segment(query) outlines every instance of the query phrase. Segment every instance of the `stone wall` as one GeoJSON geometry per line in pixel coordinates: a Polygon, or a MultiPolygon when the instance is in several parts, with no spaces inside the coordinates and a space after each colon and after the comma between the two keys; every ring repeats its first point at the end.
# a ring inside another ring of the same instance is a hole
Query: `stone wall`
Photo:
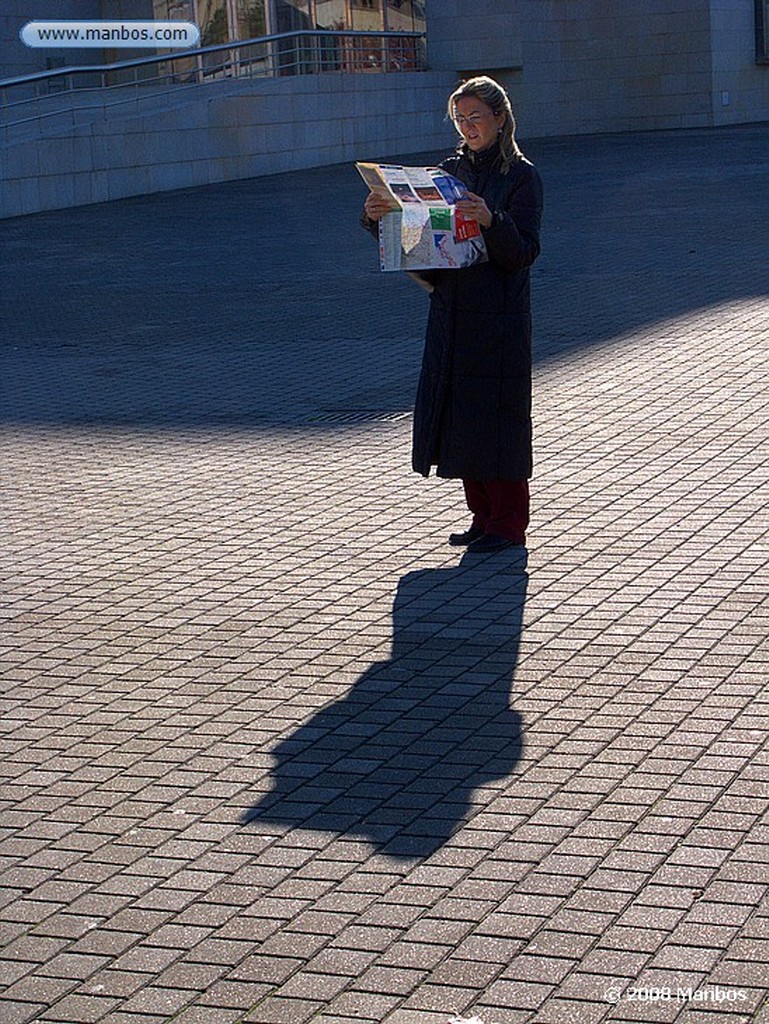
{"type": "Polygon", "coordinates": [[[24,120],[0,129],[0,143],[5,154],[0,182],[0,216],[10,216],[216,182],[361,159],[387,159],[403,153],[453,147],[457,135],[444,118],[445,100],[454,78],[444,72],[417,72],[392,74],[323,75],[191,85],[162,90],[146,86],[109,92],[97,91],[76,98],[79,105],[71,109],[64,98],[56,96],[30,104],[24,120]]]}
{"type": "Polygon", "coordinates": [[[769,64],[757,65],[754,58],[755,48],[754,6],[751,0],[710,0],[712,37],[713,41],[712,80],[713,123],[719,125],[769,120],[769,64]]]}
{"type": "Polygon", "coordinates": [[[487,71],[505,84],[512,98],[523,134],[541,136],[709,126],[715,124],[769,120],[769,66],[755,65],[754,0],[609,0],[512,0],[503,4],[489,0],[477,0],[470,14],[463,0],[446,0],[428,5],[428,50],[431,66],[464,75],[487,71]]]}

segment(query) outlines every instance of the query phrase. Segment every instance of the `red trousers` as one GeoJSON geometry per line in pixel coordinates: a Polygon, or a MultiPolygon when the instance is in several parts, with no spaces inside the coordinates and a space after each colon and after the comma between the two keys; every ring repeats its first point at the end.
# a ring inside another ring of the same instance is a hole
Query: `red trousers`
{"type": "Polygon", "coordinates": [[[520,544],[525,543],[525,531],[529,523],[529,492],[528,479],[521,480],[463,481],[466,499],[468,507],[473,514],[473,525],[481,528],[487,533],[499,535],[520,544]]]}

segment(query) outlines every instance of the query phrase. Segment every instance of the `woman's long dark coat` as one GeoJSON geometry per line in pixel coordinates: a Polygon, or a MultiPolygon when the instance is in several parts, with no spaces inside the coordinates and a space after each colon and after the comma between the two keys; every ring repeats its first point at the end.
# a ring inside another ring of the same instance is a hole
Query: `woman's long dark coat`
{"type": "Polygon", "coordinates": [[[469,190],[483,197],[494,216],[492,226],[483,232],[490,261],[463,269],[424,272],[423,276],[434,284],[414,416],[412,465],[415,471],[427,476],[433,466],[440,477],[474,480],[525,479],[532,474],[531,397],[531,322],[529,268],[539,254],[539,233],[542,205],[542,185],[536,169],[525,159],[516,160],[505,175],[500,170],[498,146],[479,154],[463,153],[445,160],[441,166],[464,182],[469,190]]]}

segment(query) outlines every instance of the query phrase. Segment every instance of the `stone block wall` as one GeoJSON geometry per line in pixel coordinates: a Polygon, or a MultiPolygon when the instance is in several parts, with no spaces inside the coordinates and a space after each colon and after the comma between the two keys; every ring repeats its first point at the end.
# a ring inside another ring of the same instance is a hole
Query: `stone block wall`
{"type": "Polygon", "coordinates": [[[453,127],[444,120],[445,99],[455,80],[444,72],[417,72],[393,74],[325,75],[224,82],[162,90],[148,87],[87,95],[81,108],[66,109],[60,96],[31,105],[24,122],[0,128],[0,143],[5,154],[0,181],[0,215],[5,217],[118,198],[361,159],[390,159],[401,153],[452,148],[456,139],[453,127]]]}
{"type": "Polygon", "coordinates": [[[758,65],[753,58],[755,47],[755,36],[753,3],[730,0],[710,0],[711,28],[713,39],[712,85],[713,123],[719,125],[769,120],[769,64],[758,65]]]}
{"type": "Polygon", "coordinates": [[[528,137],[678,128],[769,120],[769,65],[755,65],[754,0],[619,0],[512,0],[504,3],[479,1],[470,10],[459,0],[445,0],[440,4],[428,4],[428,51],[432,67],[449,69],[457,74],[490,73],[504,83],[511,96],[522,132],[528,137]]]}

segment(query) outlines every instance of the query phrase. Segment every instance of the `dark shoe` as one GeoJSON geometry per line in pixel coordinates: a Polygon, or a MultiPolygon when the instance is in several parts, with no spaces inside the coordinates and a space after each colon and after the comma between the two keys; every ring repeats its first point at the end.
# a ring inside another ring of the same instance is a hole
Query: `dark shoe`
{"type": "Polygon", "coordinates": [[[470,544],[468,551],[474,553],[488,553],[510,548],[523,547],[523,542],[513,540],[494,534],[484,534],[481,538],[470,544]]]}
{"type": "Polygon", "coordinates": [[[476,541],[484,536],[484,530],[480,527],[472,525],[467,531],[460,533],[452,533],[449,537],[449,544],[453,546],[466,546],[476,541]]]}

